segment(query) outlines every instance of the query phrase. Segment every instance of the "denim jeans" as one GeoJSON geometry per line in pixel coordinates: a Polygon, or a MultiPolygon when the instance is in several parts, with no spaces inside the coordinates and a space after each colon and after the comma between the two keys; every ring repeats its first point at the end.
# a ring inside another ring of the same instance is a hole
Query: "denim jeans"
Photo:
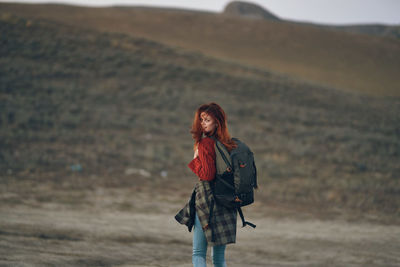
{"type": "MultiPolygon", "coordinates": [[[[196,213],[193,235],[193,247],[192,262],[194,267],[206,267],[207,242],[207,241],[197,214],[196,213]]],[[[213,246],[212,253],[212,260],[215,267],[226,267],[225,256],[224,257],[226,245],[219,245],[217,246],[213,246]]]]}

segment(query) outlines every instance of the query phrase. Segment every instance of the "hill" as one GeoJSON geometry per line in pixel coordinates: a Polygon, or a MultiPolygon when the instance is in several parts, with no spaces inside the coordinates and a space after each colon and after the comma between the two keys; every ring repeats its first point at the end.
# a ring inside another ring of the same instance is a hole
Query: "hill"
{"type": "Polygon", "coordinates": [[[338,26],[336,25],[329,25],[313,23],[308,23],[304,22],[285,19],[282,19],[272,13],[259,5],[248,2],[237,1],[233,1],[228,3],[224,9],[223,14],[236,16],[244,18],[252,18],[261,19],[272,20],[290,23],[300,25],[307,26],[311,26],[318,27],[322,29],[326,29],[337,30],[345,32],[353,33],[364,34],[383,37],[391,37],[399,39],[400,37],[400,26],[387,25],[379,24],[365,24],[343,25],[338,26]]]}
{"type": "Polygon", "coordinates": [[[398,39],[400,39],[400,26],[392,26],[377,24],[373,24],[369,25],[358,25],[336,26],[324,26],[327,28],[336,29],[334,30],[339,30],[351,33],[358,33],[372,35],[384,37],[390,37],[398,39]]]}
{"type": "Polygon", "coordinates": [[[233,1],[228,4],[224,9],[223,13],[228,15],[232,15],[251,18],[258,18],[272,20],[281,20],[277,16],[266,10],[258,5],[246,2],[237,1],[233,1]]]}
{"type": "Polygon", "coordinates": [[[35,5],[1,4],[1,11],[6,14],[13,14],[32,19],[43,19],[69,25],[105,32],[121,33],[136,37],[142,37],[190,51],[196,51],[220,59],[285,74],[301,80],[349,91],[367,93],[379,96],[400,96],[398,72],[400,68],[400,40],[345,32],[307,25],[283,21],[244,19],[240,17],[215,13],[200,12],[154,8],[130,7],[90,8],[56,5],[35,5]]]}
{"type": "Polygon", "coordinates": [[[219,60],[127,34],[98,31],[47,20],[8,15],[0,15],[0,30],[2,35],[0,74],[0,157],[2,205],[54,202],[77,205],[85,202],[85,190],[94,190],[98,187],[113,188],[134,188],[139,192],[145,190],[158,190],[161,196],[172,195],[185,200],[195,178],[186,165],[192,158],[192,142],[189,131],[194,110],[203,102],[217,101],[226,110],[232,135],[240,138],[253,148],[256,158],[261,188],[257,194],[260,212],[267,206],[279,203],[314,212],[351,212],[352,216],[374,216],[380,220],[387,218],[394,220],[399,213],[399,126],[400,98],[377,98],[309,84],[265,71],[219,60]],[[70,195],[81,194],[79,198],[66,198],[70,195]],[[45,191],[47,183],[53,189],[45,191]]]}

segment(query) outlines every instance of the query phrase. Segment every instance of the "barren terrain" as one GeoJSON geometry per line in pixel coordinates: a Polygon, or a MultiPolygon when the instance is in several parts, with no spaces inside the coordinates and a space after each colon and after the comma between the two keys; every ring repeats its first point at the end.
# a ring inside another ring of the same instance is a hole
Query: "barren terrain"
{"type": "MultiPolygon", "coordinates": [[[[183,266],[191,266],[191,233],[173,219],[175,214],[186,201],[166,191],[159,192],[153,197],[147,192],[138,192],[131,188],[98,188],[82,193],[81,198],[85,204],[71,205],[48,201],[36,202],[25,198],[25,204],[16,204],[0,205],[0,266],[183,266]]],[[[382,224],[365,221],[353,221],[340,217],[326,219],[298,211],[289,210],[268,204],[257,202],[253,206],[245,209],[246,218],[257,224],[256,229],[246,228],[238,228],[237,243],[228,246],[226,254],[228,266],[398,266],[400,262],[400,226],[382,224]]],[[[69,192],[71,200],[76,197],[73,192],[69,192]]],[[[67,192],[64,191],[64,201],[67,202],[67,192]]]]}

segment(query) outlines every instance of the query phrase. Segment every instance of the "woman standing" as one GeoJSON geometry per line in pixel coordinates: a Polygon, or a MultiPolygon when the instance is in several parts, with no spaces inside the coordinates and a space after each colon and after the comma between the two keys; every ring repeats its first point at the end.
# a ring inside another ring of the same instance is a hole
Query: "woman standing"
{"type": "Polygon", "coordinates": [[[187,226],[190,232],[194,225],[193,238],[193,249],[192,260],[194,267],[201,267],[206,266],[207,245],[212,246],[212,258],[214,266],[218,267],[222,266],[226,266],[225,257],[225,252],[226,244],[235,243],[236,239],[236,226],[237,214],[235,209],[228,209],[216,203],[212,194],[210,184],[215,178],[216,173],[220,171],[216,167],[215,138],[223,144],[229,152],[237,146],[231,138],[227,126],[227,119],[224,111],[218,104],[214,103],[201,105],[196,111],[193,122],[191,131],[194,142],[194,158],[188,165],[191,170],[198,176],[199,180],[195,185],[190,201],[186,205],[175,217],[178,222],[187,226]]]}

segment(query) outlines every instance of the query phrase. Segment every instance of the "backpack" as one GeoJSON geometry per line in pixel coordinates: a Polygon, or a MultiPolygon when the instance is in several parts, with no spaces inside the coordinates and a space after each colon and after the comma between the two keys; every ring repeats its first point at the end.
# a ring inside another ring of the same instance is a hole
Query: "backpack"
{"type": "Polygon", "coordinates": [[[255,229],[255,225],[244,220],[244,218],[241,207],[249,205],[254,202],[254,189],[257,188],[257,172],[253,153],[246,144],[235,138],[231,138],[238,145],[229,153],[224,145],[213,136],[211,137],[215,140],[216,162],[216,167],[217,171],[215,179],[212,181],[211,186],[215,201],[219,204],[230,209],[237,209],[242,220],[243,226],[249,225],[255,229]]]}

